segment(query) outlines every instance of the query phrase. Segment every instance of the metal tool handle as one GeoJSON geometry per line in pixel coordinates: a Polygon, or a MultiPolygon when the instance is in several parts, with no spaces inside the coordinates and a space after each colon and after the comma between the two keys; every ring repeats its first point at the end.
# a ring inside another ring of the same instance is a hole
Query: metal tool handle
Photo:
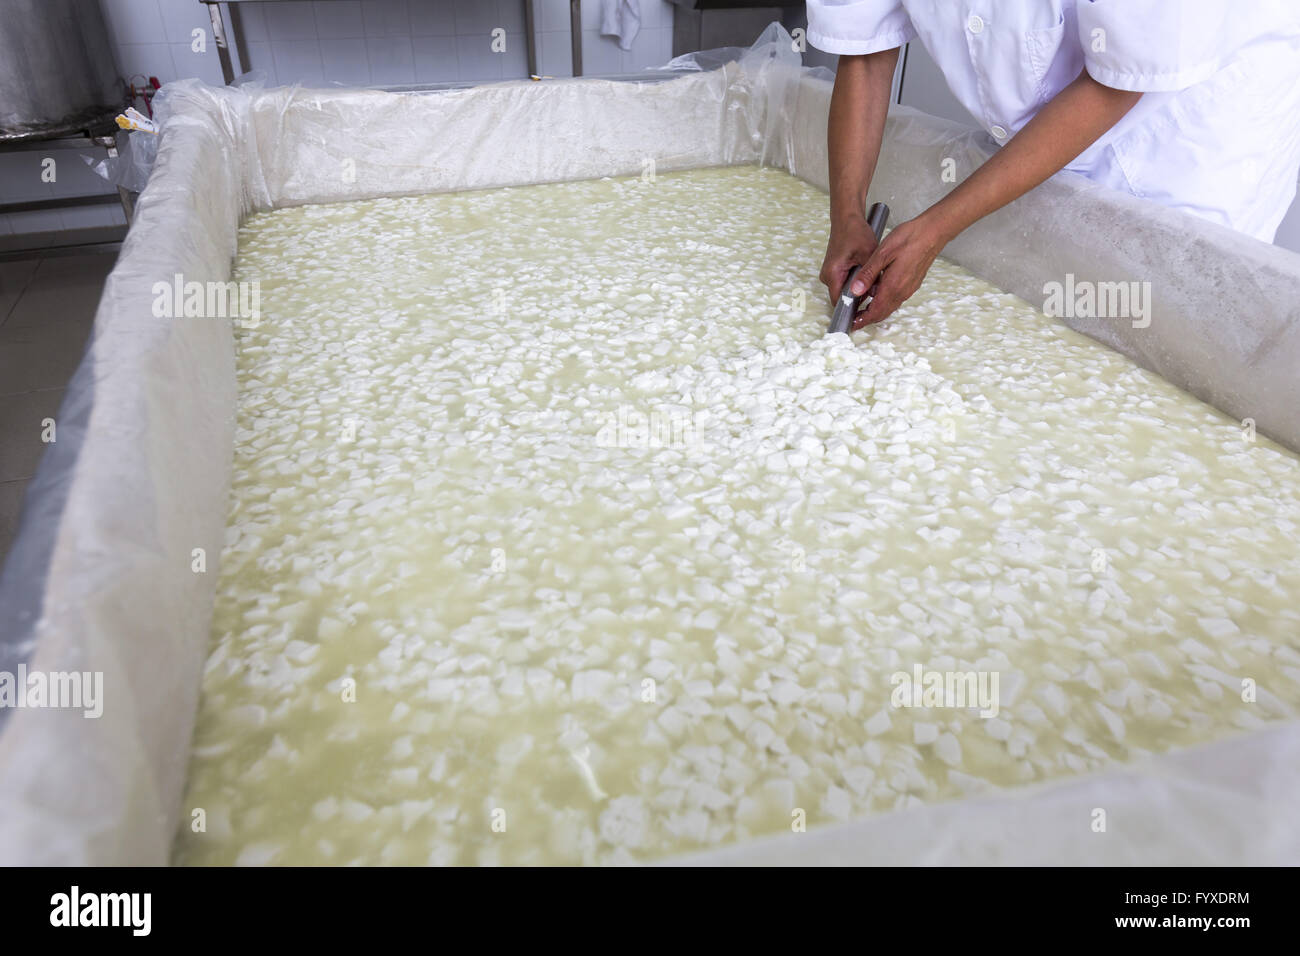
{"type": "MultiPolygon", "coordinates": [[[[888,206],[881,201],[873,204],[869,211],[868,224],[874,234],[878,244],[883,238],[883,232],[889,217],[890,211],[888,206]]],[[[874,299],[878,289],[878,280],[867,292],[866,298],[874,299]]]]}
{"type": "MultiPolygon", "coordinates": [[[[861,265],[852,268],[845,280],[828,328],[828,334],[851,331],[853,321],[863,302],[874,297],[878,287],[875,282],[867,292],[860,296],[855,296],[849,291],[861,265]]],[[[889,215],[889,207],[880,201],[872,205],[868,214],[868,224],[879,243],[889,215]]]]}
{"type": "Polygon", "coordinates": [[[875,202],[869,210],[868,219],[868,224],[879,242],[883,235],[883,231],[887,223],[890,212],[889,208],[884,202],[875,202]]]}

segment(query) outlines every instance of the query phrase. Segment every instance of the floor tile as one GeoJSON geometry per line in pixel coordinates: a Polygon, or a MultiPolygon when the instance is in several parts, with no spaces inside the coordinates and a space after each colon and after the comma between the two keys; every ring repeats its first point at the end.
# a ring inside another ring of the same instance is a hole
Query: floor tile
{"type": "MultiPolygon", "coordinates": [[[[8,341],[38,341],[41,337],[41,329],[52,324],[66,327],[67,322],[89,330],[101,296],[104,283],[115,262],[113,253],[84,256],[56,257],[42,260],[21,296],[9,312],[6,320],[0,327],[0,349],[8,341]]],[[[85,338],[78,342],[68,347],[79,354],[85,338]]],[[[0,393],[13,391],[4,387],[0,379],[0,393]]]]}
{"type": "Polygon", "coordinates": [[[28,483],[27,479],[14,481],[0,482],[0,565],[2,565],[17,530],[18,521],[23,499],[28,483]]]}
{"type": "Polygon", "coordinates": [[[54,437],[57,441],[57,413],[65,392],[62,387],[6,396],[0,403],[0,482],[30,478],[35,472],[41,457],[48,446],[42,439],[42,432],[46,429],[45,420],[54,420],[54,437]]]}
{"type": "Polygon", "coordinates": [[[19,260],[10,262],[0,262],[0,328],[3,326],[10,313],[29,283],[41,260],[19,260]]]}

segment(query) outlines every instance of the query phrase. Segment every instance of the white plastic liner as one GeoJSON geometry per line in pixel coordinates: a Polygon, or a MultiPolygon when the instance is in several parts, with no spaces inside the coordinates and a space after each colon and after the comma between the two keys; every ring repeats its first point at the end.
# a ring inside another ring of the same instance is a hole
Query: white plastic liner
{"type": "MultiPolygon", "coordinates": [[[[296,204],[509,185],[740,163],[772,163],[826,189],[825,127],[831,83],[798,65],[787,35],[775,24],[740,61],[657,83],[631,84],[597,80],[509,83],[436,94],[215,88],[187,80],[166,87],[156,166],[96,316],[94,336],[58,416],[57,441],[42,463],[0,583],[0,670],[98,671],[104,674],[105,706],[97,721],[74,710],[0,710],[0,864],[165,864],[177,826],[227,509],[236,394],[230,320],[156,318],[151,311],[155,282],[228,280],[239,221],[251,211],[296,204]],[[206,554],[206,572],[192,571],[196,547],[206,554]]],[[[1065,280],[1152,282],[1151,326],[1135,330],[1127,320],[1070,323],[1294,449],[1300,449],[1300,256],[1063,173],[960,236],[944,253],[973,272],[1041,306],[1044,283],[1065,280]]],[[[1217,745],[1065,782],[878,817],[704,854],[705,862],[1001,863],[1300,862],[1300,723],[1290,723],[1217,745]],[[1109,834],[1091,832],[1092,808],[1108,808],[1109,834]]],[[[994,147],[982,133],[899,107],[891,115],[871,198],[889,202],[895,223],[913,216],[948,188],[939,173],[948,158],[963,177],[994,147]]]]}
{"type": "Polygon", "coordinates": [[[780,865],[817,865],[1216,866],[1294,866],[1300,859],[1300,814],[1296,813],[1300,779],[1300,733],[1294,723],[1155,758],[1143,763],[1071,779],[917,808],[797,833],[781,835],[669,861],[673,864],[723,866],[780,865]]]}

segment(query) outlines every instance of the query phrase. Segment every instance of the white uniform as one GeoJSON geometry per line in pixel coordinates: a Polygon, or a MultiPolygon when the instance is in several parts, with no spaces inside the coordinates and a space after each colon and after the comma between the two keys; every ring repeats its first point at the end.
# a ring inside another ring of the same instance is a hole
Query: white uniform
{"type": "Polygon", "coordinates": [[[1300,0],[808,0],[808,40],[819,49],[835,54],[867,54],[919,39],[942,70],[954,95],[999,143],[1005,142],[1084,69],[1106,87],[1145,93],[1133,111],[1066,167],[1108,186],[1178,208],[1270,241],[1294,196],[1300,164],[1300,0]]]}

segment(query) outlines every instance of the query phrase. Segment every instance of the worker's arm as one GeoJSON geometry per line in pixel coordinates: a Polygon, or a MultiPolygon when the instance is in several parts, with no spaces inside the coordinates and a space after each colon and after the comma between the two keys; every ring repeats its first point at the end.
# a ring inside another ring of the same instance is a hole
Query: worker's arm
{"type": "Polygon", "coordinates": [[[866,55],[840,56],[830,104],[827,139],[831,202],[830,208],[831,232],[820,278],[828,286],[832,301],[838,298],[846,276],[853,267],[864,264],[876,247],[876,238],[866,223],[865,202],[880,150],[894,72],[899,50],[895,48],[866,55]]]}
{"type": "Polygon", "coordinates": [[[880,243],[854,281],[854,294],[861,294],[879,277],[879,289],[867,309],[860,314],[855,327],[884,319],[917,290],[942,247],[970,225],[1030,190],[1063,168],[1114,125],[1134,106],[1142,94],[1105,87],[1084,72],[1057,94],[1008,143],[948,195],[914,219],[900,224],[880,243]]]}

